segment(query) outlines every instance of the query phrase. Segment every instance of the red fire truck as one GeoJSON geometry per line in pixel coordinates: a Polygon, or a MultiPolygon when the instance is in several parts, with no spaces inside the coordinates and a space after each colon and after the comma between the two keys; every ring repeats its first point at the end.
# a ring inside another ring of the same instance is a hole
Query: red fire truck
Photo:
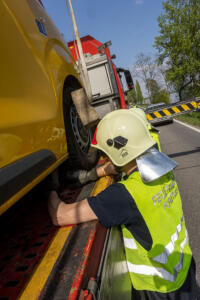
{"type": "MultiPolygon", "coordinates": [[[[88,35],[81,38],[81,42],[82,46],[88,73],[92,91],[92,104],[95,108],[101,118],[107,113],[115,109],[123,108],[127,108],[126,101],[126,91],[124,91],[121,79],[122,75],[120,74],[123,73],[128,89],[129,90],[133,88],[133,81],[129,70],[126,70],[122,68],[117,68],[113,62],[113,60],[116,56],[111,54],[109,48],[111,41],[104,43],[104,44],[89,35],[88,35]]],[[[79,54],[76,41],[72,41],[68,43],[71,53],[77,62],[79,58],[79,54]]]]}

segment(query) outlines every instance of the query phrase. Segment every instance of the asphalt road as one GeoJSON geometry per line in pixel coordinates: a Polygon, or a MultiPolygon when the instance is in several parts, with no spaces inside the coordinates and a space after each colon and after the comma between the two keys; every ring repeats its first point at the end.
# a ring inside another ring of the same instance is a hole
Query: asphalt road
{"type": "Polygon", "coordinates": [[[178,162],[178,166],[175,170],[175,176],[178,183],[182,199],[183,205],[183,209],[186,221],[186,225],[189,233],[190,243],[196,263],[197,269],[197,280],[200,286],[200,132],[195,131],[179,123],[175,122],[171,124],[159,127],[160,131],[160,139],[161,143],[162,151],[168,155],[177,162],[178,162]]]}

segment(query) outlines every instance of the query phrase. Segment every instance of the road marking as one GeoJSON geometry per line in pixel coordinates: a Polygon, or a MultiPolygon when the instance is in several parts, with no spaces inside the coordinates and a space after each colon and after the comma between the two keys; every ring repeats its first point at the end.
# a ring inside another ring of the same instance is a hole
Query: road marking
{"type": "Polygon", "coordinates": [[[200,129],[197,128],[192,126],[180,121],[174,119],[174,121],[189,128],[200,133],[200,129]]]}

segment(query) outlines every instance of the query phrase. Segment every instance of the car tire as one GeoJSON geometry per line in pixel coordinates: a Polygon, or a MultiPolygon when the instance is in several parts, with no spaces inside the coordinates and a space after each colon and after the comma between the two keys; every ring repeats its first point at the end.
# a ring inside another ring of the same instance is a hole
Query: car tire
{"type": "Polygon", "coordinates": [[[69,157],[66,163],[70,168],[77,169],[84,169],[89,170],[96,165],[100,155],[98,150],[96,150],[89,152],[91,141],[91,130],[84,127],[79,116],[77,112],[74,104],[72,100],[71,93],[74,89],[69,87],[65,88],[63,96],[63,108],[65,127],[69,157]]]}

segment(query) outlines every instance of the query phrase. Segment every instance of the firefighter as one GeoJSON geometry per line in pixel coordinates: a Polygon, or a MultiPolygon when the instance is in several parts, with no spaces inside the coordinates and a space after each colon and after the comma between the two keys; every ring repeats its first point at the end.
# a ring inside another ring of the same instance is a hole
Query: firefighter
{"type": "Polygon", "coordinates": [[[160,132],[156,127],[152,126],[150,122],[148,121],[145,113],[143,109],[136,107],[133,108],[129,110],[139,115],[143,120],[148,128],[152,137],[156,142],[157,144],[156,146],[159,151],[161,151],[161,147],[159,137],[159,132],[160,132]]]}
{"type": "Polygon", "coordinates": [[[117,225],[121,225],[128,268],[133,288],[133,299],[186,299],[190,300],[197,299],[196,291],[197,287],[195,277],[195,265],[189,243],[182,207],[181,199],[177,184],[173,174],[176,163],[167,156],[154,148],[155,142],[152,138],[145,123],[138,115],[127,110],[119,110],[107,114],[99,123],[91,145],[102,151],[118,169],[126,173],[126,178],[119,182],[113,184],[94,197],[89,197],[77,203],[67,204],[61,201],[56,191],[51,191],[49,199],[49,212],[54,224],[59,226],[79,223],[98,219],[107,228],[117,225]]]}

